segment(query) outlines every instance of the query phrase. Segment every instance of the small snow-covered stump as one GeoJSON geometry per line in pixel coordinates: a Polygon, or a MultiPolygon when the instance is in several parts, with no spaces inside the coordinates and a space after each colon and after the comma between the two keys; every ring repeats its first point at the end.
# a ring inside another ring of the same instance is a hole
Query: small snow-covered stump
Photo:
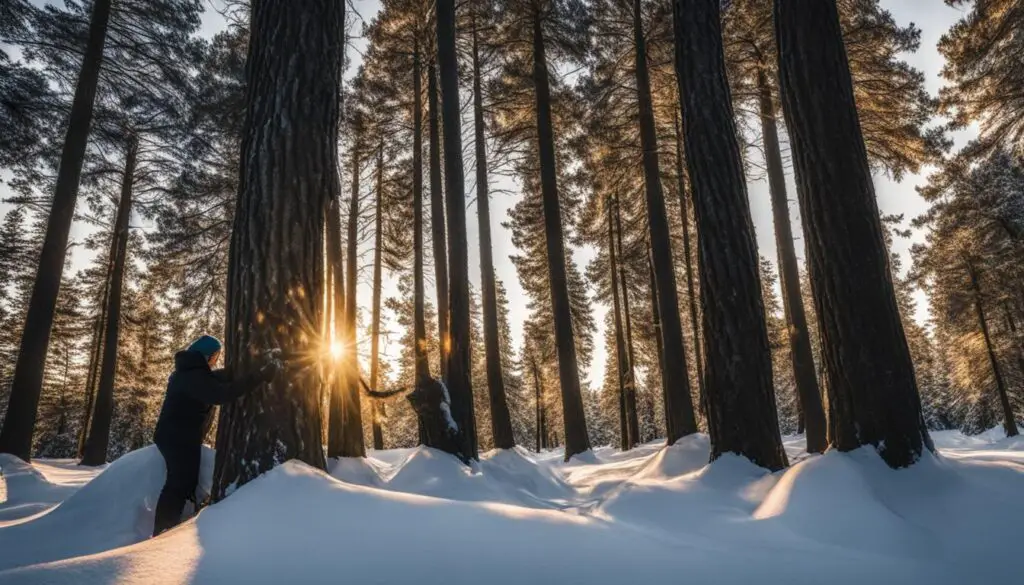
{"type": "Polygon", "coordinates": [[[418,418],[424,445],[441,450],[454,455],[467,464],[471,456],[463,451],[464,437],[461,429],[453,416],[451,409],[451,397],[445,382],[429,377],[423,377],[411,391],[400,389],[385,391],[372,390],[363,380],[364,391],[372,398],[381,399],[407,392],[406,396],[418,418]]]}

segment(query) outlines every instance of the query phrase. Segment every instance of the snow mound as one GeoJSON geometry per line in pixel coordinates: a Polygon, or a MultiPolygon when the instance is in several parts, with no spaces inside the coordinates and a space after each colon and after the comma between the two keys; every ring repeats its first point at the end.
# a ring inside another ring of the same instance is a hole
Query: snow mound
{"type": "Polygon", "coordinates": [[[557,473],[548,466],[543,466],[530,459],[528,452],[519,447],[513,449],[495,450],[485,453],[478,465],[482,473],[500,485],[515,489],[534,497],[551,500],[567,500],[575,496],[575,490],[557,473]]]}
{"type": "MultiPolygon", "coordinates": [[[[958,567],[985,566],[985,574],[993,577],[1011,574],[1011,564],[1017,560],[1024,506],[1019,494],[1024,493],[1024,469],[1015,464],[951,459],[926,453],[919,462],[906,469],[893,471],[887,467],[875,450],[864,448],[848,453],[831,452],[799,464],[789,469],[754,514],[754,518],[780,526],[798,537],[843,548],[876,553],[939,559],[958,567]]],[[[979,574],[970,580],[985,581],[979,574]]]]}
{"type": "Polygon", "coordinates": [[[340,579],[356,583],[461,585],[485,581],[490,585],[520,585],[524,583],[648,583],[676,581],[683,574],[692,583],[749,584],[771,574],[773,581],[804,585],[819,584],[826,568],[833,584],[859,583],[872,575],[884,574],[888,583],[909,585],[921,577],[935,584],[942,573],[930,567],[888,559],[872,565],[860,558],[833,554],[824,565],[819,560],[801,564],[804,555],[767,548],[729,547],[707,542],[690,544],[590,517],[490,503],[458,502],[350,485],[293,460],[248,483],[220,504],[210,507],[196,519],[162,537],[98,555],[0,573],[0,583],[45,583],[55,585],[182,583],[336,583],[340,579]]]}
{"type": "MultiPolygon", "coordinates": [[[[112,463],[102,472],[51,511],[29,522],[0,528],[0,570],[99,552],[131,544],[147,538],[152,534],[154,508],[165,478],[165,466],[161,455],[154,445],[127,454],[112,463]]],[[[213,451],[205,448],[200,483],[208,492],[212,475],[213,451]]]]}
{"type": "Polygon", "coordinates": [[[672,445],[665,447],[658,451],[633,478],[640,480],[664,480],[680,476],[702,468],[708,463],[710,448],[710,438],[704,434],[694,434],[682,438],[672,445]]]}
{"type": "Polygon", "coordinates": [[[25,520],[48,510],[67,496],[72,490],[49,482],[42,473],[33,466],[17,457],[9,454],[0,454],[0,482],[2,482],[0,493],[0,526],[6,525],[25,520]]]}

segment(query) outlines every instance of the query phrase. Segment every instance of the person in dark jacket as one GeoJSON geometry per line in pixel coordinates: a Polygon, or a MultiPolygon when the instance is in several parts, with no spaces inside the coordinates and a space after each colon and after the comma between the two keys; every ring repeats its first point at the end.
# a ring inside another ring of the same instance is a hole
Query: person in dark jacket
{"type": "Polygon", "coordinates": [[[272,379],[278,368],[277,362],[269,359],[251,375],[234,381],[226,370],[213,370],[221,354],[221,342],[209,335],[199,338],[186,349],[175,354],[175,370],[170,376],[164,401],[155,430],[154,441],[164,459],[167,471],[165,484],[160,494],[155,513],[154,536],[177,525],[180,521],[187,500],[193,498],[197,486],[201,455],[201,447],[206,428],[206,421],[214,405],[226,404],[252,391],[272,379]]]}

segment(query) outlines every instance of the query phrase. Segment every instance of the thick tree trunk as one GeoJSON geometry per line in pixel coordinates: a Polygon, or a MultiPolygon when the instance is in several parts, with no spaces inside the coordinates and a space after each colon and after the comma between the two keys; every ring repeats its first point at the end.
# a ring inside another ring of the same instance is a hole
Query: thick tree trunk
{"type": "Polygon", "coordinates": [[[238,376],[249,374],[261,353],[278,348],[293,363],[269,383],[221,409],[214,476],[213,499],[218,500],[273,467],[294,457],[322,470],[326,465],[321,438],[319,373],[315,357],[322,353],[315,333],[321,329],[324,261],[324,215],[330,200],[340,193],[337,149],[344,47],[344,12],[341,4],[330,0],[306,0],[300,3],[257,2],[252,5],[250,41],[247,65],[247,108],[242,140],[240,183],[231,247],[228,284],[227,366],[238,376]]]}
{"type": "MultiPolygon", "coordinates": [[[[708,425],[712,446],[712,459],[730,451],[747,457],[757,464],[775,471],[788,465],[778,429],[771,363],[758,268],[759,264],[724,62],[718,0],[674,0],[676,63],[681,100],[687,158],[697,220],[708,425]]],[[[666,349],[666,365],[676,358],[666,349]]]]}
{"type": "Polygon", "coordinates": [[[1007,437],[1017,436],[1019,434],[1012,407],[1009,401],[1005,380],[992,343],[985,310],[983,304],[979,281],[977,273],[971,262],[965,259],[965,266],[968,272],[971,284],[973,301],[980,330],[984,339],[987,355],[996,385],[996,389],[1003,417],[1003,427],[1007,437]]]}
{"type": "Polygon", "coordinates": [[[806,430],[806,448],[808,453],[822,453],[827,447],[826,422],[815,370],[800,285],[799,270],[790,220],[784,170],[777,131],[776,110],[766,72],[763,67],[758,70],[759,99],[763,141],[769,184],[777,247],[781,290],[789,341],[791,362],[797,391],[798,407],[802,425],[806,430]]]}
{"type": "Polygon", "coordinates": [[[91,466],[103,465],[106,461],[114,403],[113,399],[120,329],[123,282],[126,265],[133,186],[137,157],[138,141],[134,136],[129,138],[119,201],[112,235],[109,291],[106,310],[106,320],[104,324],[102,362],[97,384],[93,415],[82,455],[81,464],[91,466]]]}
{"type": "MultiPolygon", "coordinates": [[[[340,199],[336,198],[330,202],[326,228],[326,238],[327,264],[332,280],[329,290],[328,301],[333,328],[324,338],[336,344],[345,335],[345,291],[343,257],[341,242],[340,199]]],[[[327,454],[329,458],[342,457],[344,452],[345,422],[345,394],[350,386],[348,378],[351,374],[346,367],[347,363],[342,355],[340,360],[331,364],[329,380],[330,396],[329,400],[327,454]]],[[[341,341],[344,352],[350,350],[341,341]]]]}
{"type": "Polygon", "coordinates": [[[626,385],[628,373],[627,365],[628,359],[625,346],[625,342],[620,309],[618,269],[617,255],[614,231],[613,212],[614,204],[610,199],[607,206],[609,258],[613,305],[613,318],[615,334],[617,373],[620,437],[620,449],[626,451],[632,447],[630,430],[626,412],[626,385]]]}
{"type": "Polygon", "coordinates": [[[76,86],[59,166],[52,204],[27,313],[17,360],[13,374],[8,405],[3,427],[0,431],[0,452],[12,454],[26,461],[30,460],[33,434],[37,415],[49,342],[77,197],[82,166],[93,114],[93,108],[111,8],[111,0],[96,0],[93,4],[86,49],[76,86]]]}
{"type": "Polygon", "coordinates": [[[502,367],[495,277],[492,254],[485,131],[476,17],[475,11],[473,17],[473,41],[472,45],[476,179],[480,253],[483,327],[492,432],[495,449],[509,449],[515,446],[511,417],[506,397],[502,367]]]}
{"type": "Polygon", "coordinates": [[[683,436],[697,431],[690,389],[690,383],[679,309],[671,241],[659,167],[658,150],[647,60],[646,40],[642,29],[641,0],[633,0],[633,17],[635,64],[639,113],[639,119],[645,190],[652,258],[658,295],[663,350],[666,356],[663,379],[666,416],[673,418],[667,440],[669,446],[683,436]]]}
{"type": "Polygon", "coordinates": [[[437,0],[436,7],[438,62],[444,135],[445,188],[449,243],[448,268],[450,272],[448,304],[450,331],[450,342],[445,378],[450,396],[452,414],[462,436],[462,456],[472,459],[477,459],[477,442],[471,376],[470,306],[468,271],[468,245],[462,149],[461,122],[456,41],[455,0],[437,0]]]}
{"type": "MultiPolygon", "coordinates": [[[[345,350],[344,358],[345,368],[349,373],[343,406],[346,422],[348,418],[347,411],[352,410],[358,418],[352,421],[353,427],[358,429],[362,437],[362,418],[359,390],[359,371],[357,325],[357,300],[358,280],[357,276],[358,254],[358,225],[360,210],[360,176],[361,136],[357,135],[353,141],[352,160],[352,181],[346,240],[347,248],[345,325],[343,339],[345,350]],[[347,406],[349,402],[354,402],[351,409],[347,406]]],[[[384,404],[374,399],[371,404],[372,412],[372,432],[374,449],[383,449],[383,437],[381,422],[384,415],[384,404]]]]}
{"type": "MultiPolygon", "coordinates": [[[[684,139],[678,112],[675,112],[674,119],[676,134],[675,146],[676,178],[683,234],[683,245],[684,263],[687,285],[688,305],[691,328],[693,335],[693,345],[698,385],[698,398],[700,410],[706,421],[707,416],[706,395],[706,388],[704,372],[704,363],[697,306],[698,301],[695,289],[691,255],[691,239],[690,230],[689,207],[684,170],[683,143],[684,139]]],[[[652,290],[654,290],[654,283],[652,279],[652,290]]]]}
{"type": "Polygon", "coordinates": [[[932,448],[923,420],[913,367],[895,298],[891,272],[855,101],[835,0],[775,0],[775,16],[781,97],[793,155],[812,289],[821,332],[829,402],[835,425],[834,446],[845,452],[871,443],[891,467],[904,467],[916,461],[924,448],[932,448]]]}
{"type": "Polygon", "coordinates": [[[555,340],[557,348],[565,435],[565,460],[590,449],[581,391],[571,312],[557,176],[548,73],[540,14],[535,14],[533,25],[533,73],[535,89],[540,172],[551,295],[555,340]]]}
{"type": "MultiPolygon", "coordinates": [[[[635,360],[632,330],[628,283],[624,267],[624,262],[618,264],[618,279],[621,292],[626,349],[625,412],[629,433],[630,448],[640,442],[635,370],[635,360]]],[[[618,254],[620,258],[624,257],[623,244],[623,232],[621,218],[621,209],[617,193],[614,198],[614,206],[616,227],[618,254]]],[[[666,387],[664,383],[664,367],[662,364],[663,392],[666,387]]]]}
{"type": "Polygon", "coordinates": [[[432,61],[428,66],[428,90],[429,158],[430,181],[432,252],[434,261],[435,283],[437,298],[438,336],[440,343],[440,358],[439,371],[443,379],[446,373],[449,345],[448,269],[445,218],[445,200],[442,181],[438,93],[436,85],[436,67],[432,61]]]}

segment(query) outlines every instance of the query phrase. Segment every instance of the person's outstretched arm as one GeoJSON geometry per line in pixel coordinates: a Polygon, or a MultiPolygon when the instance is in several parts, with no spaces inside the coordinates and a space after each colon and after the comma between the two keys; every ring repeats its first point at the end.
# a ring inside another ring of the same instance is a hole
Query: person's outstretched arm
{"type": "Polygon", "coordinates": [[[253,391],[263,383],[272,380],[278,369],[276,361],[269,360],[255,372],[238,379],[233,379],[229,372],[223,369],[204,373],[201,379],[187,385],[188,391],[195,399],[211,405],[220,405],[225,404],[253,391]]]}

